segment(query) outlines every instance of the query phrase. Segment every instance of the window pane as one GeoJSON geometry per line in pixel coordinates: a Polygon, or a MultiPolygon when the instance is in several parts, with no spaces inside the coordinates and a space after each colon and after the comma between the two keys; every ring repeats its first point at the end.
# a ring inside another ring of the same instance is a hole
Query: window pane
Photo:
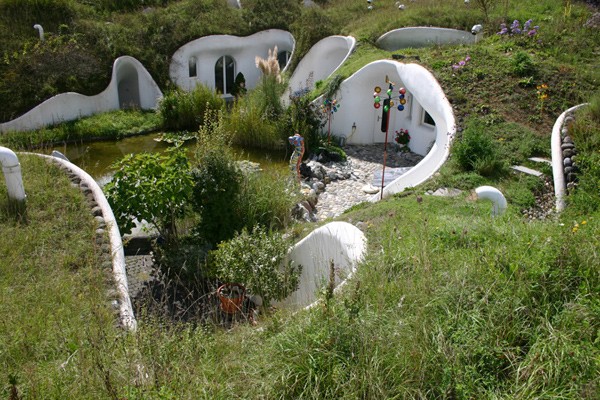
{"type": "Polygon", "coordinates": [[[232,92],[234,82],[235,70],[235,63],[233,58],[229,56],[225,56],[226,66],[226,73],[225,71],[226,76],[225,87],[226,85],[225,93],[229,94],[230,93],[232,92]]]}
{"type": "Polygon", "coordinates": [[[224,85],[223,64],[223,58],[225,57],[220,57],[216,63],[215,66],[215,88],[218,93],[223,93],[224,91],[224,85]]]}

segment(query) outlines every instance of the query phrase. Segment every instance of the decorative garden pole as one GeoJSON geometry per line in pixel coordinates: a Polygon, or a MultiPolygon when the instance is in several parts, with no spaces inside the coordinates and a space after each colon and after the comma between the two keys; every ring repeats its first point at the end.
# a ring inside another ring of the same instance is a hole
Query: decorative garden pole
{"type": "MultiPolygon", "coordinates": [[[[383,195],[385,175],[385,171],[387,156],[387,146],[388,140],[389,120],[390,116],[389,112],[390,108],[394,106],[394,102],[392,101],[395,97],[392,96],[395,83],[389,80],[388,76],[386,76],[385,84],[388,84],[388,88],[386,92],[387,96],[383,101],[382,121],[381,126],[381,131],[385,133],[384,151],[380,199],[382,199],[383,195]]],[[[406,102],[405,95],[406,91],[403,87],[399,89],[399,94],[397,98],[400,103],[397,108],[400,112],[404,110],[406,102]]],[[[373,93],[374,101],[374,107],[377,109],[381,107],[381,98],[380,94],[382,89],[378,86],[376,86],[373,93]]]]}

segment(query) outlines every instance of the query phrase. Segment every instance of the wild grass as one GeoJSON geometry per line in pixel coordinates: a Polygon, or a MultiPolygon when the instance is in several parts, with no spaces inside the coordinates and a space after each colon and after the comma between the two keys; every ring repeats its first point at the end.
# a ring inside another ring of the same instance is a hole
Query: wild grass
{"type": "Polygon", "coordinates": [[[15,149],[33,149],[55,144],[102,139],[118,139],[128,136],[153,132],[160,128],[160,118],[155,112],[131,111],[124,111],[120,110],[96,115],[65,123],[52,127],[25,132],[9,132],[0,136],[0,144],[15,149]]]}
{"type": "Polygon", "coordinates": [[[103,380],[93,363],[85,364],[83,360],[101,356],[95,347],[97,338],[89,333],[102,330],[115,334],[115,316],[110,310],[108,291],[111,287],[111,267],[103,268],[100,247],[94,240],[95,221],[80,191],[72,187],[64,172],[39,157],[20,155],[27,198],[27,223],[17,223],[7,212],[6,185],[0,185],[0,232],[3,239],[0,244],[0,313],[2,320],[0,327],[0,366],[0,394],[8,398],[13,382],[20,396],[32,398],[41,396],[68,397],[83,395],[81,379],[95,385],[87,387],[92,395],[98,391],[93,387],[103,380]]]}
{"type": "MultiPolygon", "coordinates": [[[[29,167],[25,169],[31,214],[29,226],[18,226],[2,214],[0,392],[4,398],[15,389],[23,397],[92,398],[529,398],[595,399],[600,396],[600,381],[598,377],[600,294],[598,248],[600,248],[597,179],[597,131],[582,131],[573,138],[592,137],[578,146],[582,172],[578,190],[581,202],[573,202],[557,221],[527,222],[521,216],[521,208],[530,205],[538,183],[510,176],[484,177],[473,171],[459,170],[454,154],[438,175],[424,186],[379,203],[359,206],[340,218],[353,223],[362,222],[369,243],[369,253],[344,292],[320,306],[290,316],[284,309],[261,318],[258,329],[242,323],[225,332],[218,326],[168,321],[144,311],[139,316],[139,330],[135,335],[120,335],[104,309],[106,299],[96,278],[74,278],[92,266],[91,231],[84,220],[68,218],[72,203],[64,198],[50,202],[48,196],[58,196],[59,176],[40,174],[40,181],[32,182],[29,167]],[[509,196],[509,209],[503,217],[491,218],[489,202],[473,202],[467,192],[483,184],[494,184],[509,196]],[[423,194],[425,189],[449,185],[466,191],[456,199],[441,199],[423,194]],[[65,247],[76,239],[75,256],[59,255],[73,249],[65,247]],[[90,232],[90,244],[73,232],[90,232]],[[77,266],[65,278],[61,266],[77,266]],[[47,211],[49,204],[61,213],[47,211]],[[64,282],[75,281],[66,291],[64,282]]],[[[461,130],[472,123],[489,136],[500,161],[518,162],[531,155],[548,154],[550,127],[562,110],[590,100],[597,89],[597,32],[580,28],[591,11],[578,2],[565,14],[564,3],[558,0],[503,2],[490,10],[489,37],[474,45],[403,50],[433,72],[451,101],[461,130]],[[532,18],[541,26],[538,42],[495,36],[496,23],[532,18]],[[531,75],[521,76],[514,69],[516,52],[523,52],[532,61],[531,75]],[[547,83],[549,96],[541,108],[535,86],[547,83]],[[470,54],[471,62],[457,73],[451,65],[470,54]]],[[[362,41],[339,74],[346,77],[370,61],[391,56],[368,43],[392,27],[408,26],[414,23],[468,29],[484,17],[480,12],[466,9],[463,1],[409,1],[405,13],[377,1],[372,12],[366,10],[367,2],[331,0],[322,9],[342,34],[355,34],[362,41]]],[[[113,23],[84,21],[103,34],[97,36],[107,52],[132,49],[157,72],[167,64],[153,48],[164,50],[182,44],[198,32],[233,30],[231,20],[239,25],[240,33],[253,29],[241,23],[236,12],[224,11],[222,28],[186,29],[184,23],[172,23],[192,8],[217,16],[215,2],[172,2],[154,13],[110,14],[113,23]],[[138,31],[141,22],[162,22],[138,31]],[[137,50],[139,36],[151,43],[137,50]]],[[[597,121],[597,99],[590,108],[597,121]]],[[[7,196],[0,184],[0,203],[7,196]]],[[[265,203],[264,210],[277,207],[265,203]]]]}

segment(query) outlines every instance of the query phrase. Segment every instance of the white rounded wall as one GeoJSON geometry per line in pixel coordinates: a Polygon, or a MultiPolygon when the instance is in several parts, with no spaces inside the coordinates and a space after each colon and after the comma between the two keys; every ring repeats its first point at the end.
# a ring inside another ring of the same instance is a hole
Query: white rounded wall
{"type": "Polygon", "coordinates": [[[345,137],[347,144],[365,145],[385,142],[385,133],[381,131],[382,108],[374,108],[373,92],[376,86],[381,87],[381,100],[385,99],[388,86],[385,81],[386,76],[395,84],[392,96],[397,97],[401,86],[405,88],[407,102],[403,111],[397,111],[398,100],[394,99],[395,105],[390,110],[390,118],[388,130],[388,142],[393,144],[395,131],[401,129],[408,129],[411,137],[409,147],[413,152],[424,155],[424,159],[404,175],[387,185],[384,191],[384,196],[401,191],[405,188],[420,184],[438,170],[448,157],[450,143],[455,133],[455,120],[452,108],[435,77],[422,66],[415,64],[405,64],[390,60],[380,60],[368,64],[342,83],[338,92],[337,100],[341,105],[337,112],[333,114],[331,122],[332,135],[345,137]],[[353,132],[353,124],[356,128],[353,132]]]}
{"type": "Polygon", "coordinates": [[[349,36],[331,36],[323,39],[316,43],[302,59],[298,64],[290,79],[287,90],[283,97],[284,102],[289,102],[289,95],[299,90],[313,90],[317,81],[324,80],[333,74],[346,60],[350,55],[354,49],[356,44],[356,39],[349,36]]]}
{"type": "Polygon", "coordinates": [[[288,259],[293,261],[295,265],[302,265],[299,288],[284,300],[275,304],[277,306],[284,306],[288,308],[296,309],[309,306],[317,300],[321,289],[326,286],[329,279],[331,261],[335,269],[335,285],[338,290],[352,274],[365,255],[367,242],[363,232],[353,225],[346,222],[332,222],[316,229],[293,247],[288,255],[288,259]]]}
{"type": "Polygon", "coordinates": [[[266,59],[270,50],[277,46],[279,52],[286,51],[292,54],[294,49],[295,43],[293,36],[288,32],[276,29],[271,29],[245,37],[241,37],[229,35],[214,35],[200,38],[190,42],[181,47],[174,53],[170,66],[170,78],[176,85],[185,90],[191,90],[201,83],[210,88],[217,89],[215,83],[215,66],[218,60],[226,55],[232,57],[235,63],[233,76],[235,77],[239,72],[243,73],[246,81],[246,89],[255,87],[261,76],[261,72],[256,66],[255,57],[259,56],[266,59]],[[190,60],[196,61],[190,64],[190,60]]]}
{"type": "Polygon", "coordinates": [[[122,56],[114,61],[111,80],[107,88],[98,95],[87,96],[72,92],[63,93],[50,98],[23,115],[11,121],[0,124],[0,133],[11,131],[27,131],[81,118],[95,114],[119,109],[123,106],[128,109],[132,106],[144,109],[153,109],[157,107],[158,102],[162,97],[162,92],[149,73],[139,61],[129,56],[122,56]]]}
{"type": "Polygon", "coordinates": [[[406,48],[418,48],[436,45],[447,45],[470,44],[475,43],[478,38],[478,36],[466,31],[445,28],[431,27],[407,27],[393,30],[386,33],[377,39],[376,44],[379,48],[389,51],[394,51],[406,48]]]}

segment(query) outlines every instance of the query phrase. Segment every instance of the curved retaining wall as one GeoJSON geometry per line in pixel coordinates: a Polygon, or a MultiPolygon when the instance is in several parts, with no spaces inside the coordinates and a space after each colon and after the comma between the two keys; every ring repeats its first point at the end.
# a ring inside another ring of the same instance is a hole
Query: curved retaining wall
{"type": "Polygon", "coordinates": [[[138,60],[129,56],[121,56],[114,61],[111,81],[106,89],[98,95],[88,96],[72,92],[59,94],[45,101],[23,115],[13,120],[0,124],[0,133],[11,131],[27,131],[77,119],[99,113],[121,109],[131,108],[152,109],[156,108],[159,101],[162,97],[162,93],[150,74],[138,60]]]}
{"type": "Polygon", "coordinates": [[[110,243],[110,252],[112,264],[112,272],[117,293],[118,305],[121,325],[128,330],[133,331],[137,330],[137,322],[135,318],[129,294],[124,253],[120,232],[115,218],[111,208],[102,190],[93,178],[83,170],[70,162],[60,158],[40,154],[30,153],[51,160],[70,173],[75,175],[79,182],[79,186],[84,193],[90,192],[101,211],[101,216],[108,232],[110,243]]]}
{"type": "Polygon", "coordinates": [[[276,304],[278,306],[283,306],[296,309],[313,305],[317,299],[320,290],[326,286],[329,278],[330,264],[333,259],[336,272],[335,276],[336,290],[340,289],[355,270],[358,264],[363,258],[366,252],[366,239],[362,231],[351,224],[344,222],[332,222],[316,229],[292,248],[288,257],[296,264],[302,265],[299,289],[283,301],[276,304]]]}
{"type": "Polygon", "coordinates": [[[215,88],[215,65],[219,58],[230,55],[235,61],[234,76],[241,71],[246,79],[246,88],[250,89],[256,86],[261,76],[261,71],[256,67],[255,60],[256,55],[266,59],[268,51],[277,46],[279,52],[286,51],[293,53],[296,42],[290,32],[276,29],[270,30],[262,31],[246,37],[241,37],[230,35],[211,35],[194,40],[180,47],[173,55],[169,70],[170,78],[176,85],[185,90],[192,90],[199,82],[210,88],[215,88]],[[190,69],[194,70],[196,75],[190,77],[190,69]],[[195,60],[193,69],[190,63],[191,58],[195,60]]]}
{"type": "Polygon", "coordinates": [[[393,30],[386,33],[377,39],[376,45],[381,48],[388,51],[394,51],[406,48],[418,48],[436,45],[447,45],[470,44],[475,43],[480,36],[474,35],[470,32],[459,30],[445,28],[429,27],[408,27],[393,30]]]}
{"type": "Polygon", "coordinates": [[[566,117],[574,112],[578,109],[588,104],[587,102],[570,108],[561,114],[556,120],[552,130],[551,141],[552,166],[556,205],[555,205],[557,212],[561,212],[565,207],[566,186],[564,172],[562,145],[561,131],[566,117]]]}
{"type": "MultiPolygon", "coordinates": [[[[395,83],[393,95],[397,96],[399,88],[405,87],[407,103],[403,112],[393,107],[390,111],[388,142],[393,144],[395,131],[403,128],[409,130],[411,137],[410,150],[426,157],[408,172],[386,186],[383,195],[388,196],[419,184],[429,178],[443,165],[449,154],[449,147],[456,131],[454,114],[451,106],[435,77],[425,68],[417,64],[405,64],[390,60],[379,60],[366,65],[341,84],[338,99],[341,105],[337,112],[333,114],[331,125],[332,134],[346,138],[347,144],[363,144],[384,143],[386,134],[380,130],[382,110],[373,107],[373,91],[375,86],[381,86],[384,98],[387,87],[385,80],[386,76],[395,83]],[[425,123],[424,117],[427,113],[436,125],[425,123]],[[353,132],[353,124],[357,128],[353,132]]],[[[373,196],[372,201],[379,200],[380,194],[373,196]]]]}
{"type": "Polygon", "coordinates": [[[298,64],[290,79],[287,90],[282,99],[286,104],[289,103],[289,97],[293,92],[304,90],[308,91],[313,90],[317,81],[326,79],[334,73],[347,59],[353,51],[356,45],[356,38],[349,36],[329,36],[316,43],[302,59],[298,64]]]}

